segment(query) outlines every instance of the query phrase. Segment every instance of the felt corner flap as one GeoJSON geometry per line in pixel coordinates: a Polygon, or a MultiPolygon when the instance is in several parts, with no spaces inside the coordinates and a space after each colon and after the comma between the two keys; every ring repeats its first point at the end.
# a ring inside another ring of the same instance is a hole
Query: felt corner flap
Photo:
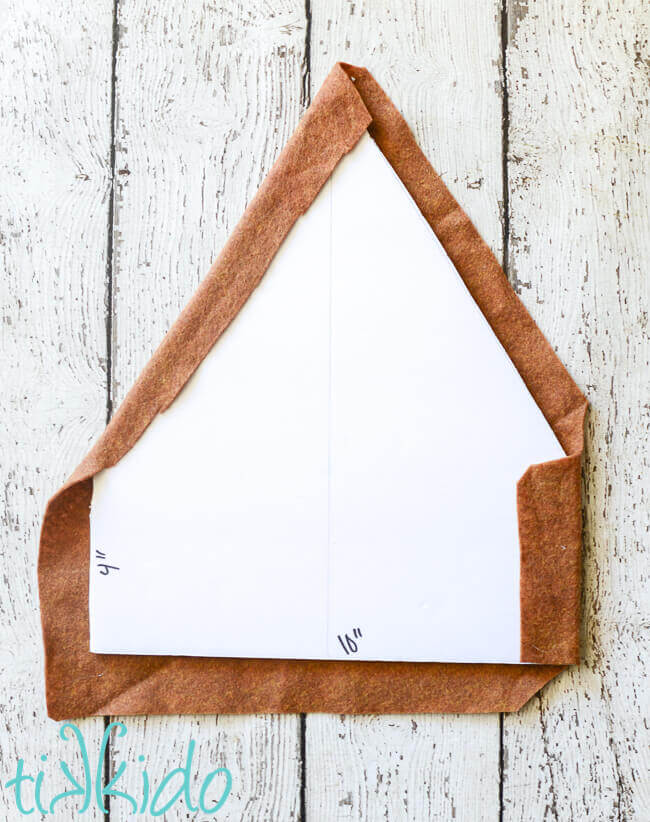
{"type": "Polygon", "coordinates": [[[564,458],[530,466],[517,484],[517,501],[520,547],[520,584],[521,662],[566,665],[579,662],[581,575],[581,463],[580,452],[564,458]]]}

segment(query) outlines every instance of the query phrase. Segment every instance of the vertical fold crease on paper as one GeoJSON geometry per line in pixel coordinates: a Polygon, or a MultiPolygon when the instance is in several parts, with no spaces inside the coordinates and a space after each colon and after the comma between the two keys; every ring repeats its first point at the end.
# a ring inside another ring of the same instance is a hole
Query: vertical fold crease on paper
{"type": "Polygon", "coordinates": [[[483,712],[516,710],[578,654],[581,537],[580,462],[586,401],[510,286],[494,256],[419,149],[405,121],[367,70],[337,63],[198,290],[143,371],[102,436],[62,489],[49,501],[43,521],[38,569],[45,656],[48,713],[57,719],[96,714],[299,712],[319,711],[349,713],[412,712],[483,712]],[[309,207],[341,158],[353,148],[367,128],[433,229],[568,454],[566,459],[531,467],[518,483],[521,567],[522,661],[541,664],[509,665],[271,660],[101,655],[90,654],[88,614],[89,516],[93,475],[122,459],[158,413],[167,408],[254,290],[295,221],[309,207]]]}

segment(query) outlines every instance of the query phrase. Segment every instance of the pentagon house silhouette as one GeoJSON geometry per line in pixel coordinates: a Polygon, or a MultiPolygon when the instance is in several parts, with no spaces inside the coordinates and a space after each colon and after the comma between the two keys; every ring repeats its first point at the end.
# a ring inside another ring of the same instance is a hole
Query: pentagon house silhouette
{"type": "Polygon", "coordinates": [[[366,70],[338,64],[210,272],[89,456],[48,506],[42,532],[39,574],[46,658],[48,711],[56,718],[96,713],[302,711],[379,712],[515,710],[565,665],[578,661],[580,553],[580,455],[586,402],[509,286],[492,255],[417,147],[400,115],[366,70]]]}

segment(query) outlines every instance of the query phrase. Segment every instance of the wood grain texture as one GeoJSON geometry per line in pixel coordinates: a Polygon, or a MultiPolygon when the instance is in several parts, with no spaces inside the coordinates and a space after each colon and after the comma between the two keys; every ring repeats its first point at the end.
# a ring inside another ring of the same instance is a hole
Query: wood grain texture
{"type": "MultiPolygon", "coordinates": [[[[502,108],[500,74],[500,12],[497,2],[427,3],[413,0],[350,2],[343,0],[313,0],[311,36],[311,89],[315,92],[336,59],[366,66],[393,99],[413,129],[420,145],[498,256],[502,250],[502,108]]],[[[306,717],[306,807],[308,819],[347,820],[499,819],[499,716],[417,716],[347,717],[315,715],[306,717]]]]}
{"type": "Polygon", "coordinates": [[[378,716],[359,716],[309,715],[307,719],[306,762],[306,807],[308,820],[414,820],[497,820],[499,815],[498,717],[410,715],[378,716]]]}
{"type": "Polygon", "coordinates": [[[648,335],[650,292],[647,275],[649,207],[647,178],[650,174],[649,47],[650,11],[646,5],[602,0],[511,3],[508,47],[510,226],[510,270],[521,296],[591,402],[584,468],[586,511],[583,663],[553,683],[522,712],[505,718],[504,820],[650,820],[650,681],[647,671],[650,606],[648,565],[650,341],[648,335]]]}
{"type": "MultiPolygon", "coordinates": [[[[4,585],[0,590],[0,777],[4,785],[22,756],[29,772],[47,771],[46,800],[68,786],[55,765],[60,757],[78,769],[81,763],[45,713],[35,567],[38,532],[44,504],[104,427],[109,373],[110,400],[115,408],[199,282],[330,67],[338,58],[368,66],[401,108],[428,156],[499,257],[503,252],[503,197],[500,3],[349,0],[227,2],[118,0],[112,266],[108,258],[111,154],[112,1],[6,2],[0,32],[0,305],[0,470],[3,478],[2,551],[4,585]]],[[[648,237],[650,13],[644,4],[607,0],[508,0],[507,265],[516,290],[592,402],[584,470],[586,503],[584,663],[557,680],[519,714],[504,717],[503,782],[499,776],[499,718],[410,716],[369,717],[309,716],[306,721],[305,806],[307,820],[571,820],[642,822],[650,818],[650,686],[645,669],[650,621],[648,581],[650,380],[649,289],[645,268],[648,237]]],[[[233,794],[217,817],[232,820],[298,820],[301,812],[301,739],[297,716],[127,718],[128,734],[111,745],[110,770],[129,763],[120,788],[139,792],[138,756],[153,777],[182,764],[191,740],[195,740],[193,796],[207,772],[225,763],[233,774],[233,794]]],[[[79,722],[94,757],[104,728],[101,718],[79,722]]],[[[22,819],[8,790],[0,789],[0,817],[22,819]]],[[[130,805],[114,798],[109,819],[127,819],[130,805]]],[[[75,800],[59,805],[57,818],[72,818],[75,800]]],[[[164,819],[194,818],[180,803],[164,819]]]]}
{"type": "MultiPolygon", "coordinates": [[[[227,767],[232,776],[232,791],[215,817],[189,811],[184,798],[163,815],[164,819],[202,819],[213,818],[231,820],[299,820],[300,753],[295,717],[290,715],[258,715],[254,716],[185,716],[126,718],[127,732],[122,738],[114,734],[111,750],[112,772],[116,770],[122,761],[127,762],[128,770],[118,785],[122,789],[143,797],[141,769],[147,769],[150,779],[152,800],[165,772],[186,765],[192,739],[195,745],[190,767],[191,779],[190,797],[196,807],[204,779],[217,768],[227,767]],[[139,755],[145,757],[140,765],[139,755]]],[[[217,775],[206,794],[205,803],[209,808],[219,801],[226,785],[225,777],[217,775]]],[[[130,807],[127,801],[117,798],[111,800],[110,821],[129,818],[130,807]]],[[[155,808],[159,809],[177,792],[182,778],[177,777],[163,793],[155,808]]]]}
{"type": "MultiPolygon", "coordinates": [[[[116,179],[113,260],[112,391],[114,405],[120,401],[195,289],[297,123],[302,110],[305,23],[303,3],[286,2],[226,3],[219,6],[198,0],[172,1],[152,5],[142,0],[120,0],[116,70],[115,175],[116,179]]],[[[112,770],[123,759],[133,761],[145,749],[158,774],[178,766],[182,745],[196,740],[195,765],[203,774],[217,757],[234,769],[233,794],[218,814],[221,819],[297,819],[300,789],[299,718],[247,717],[128,718],[129,732],[112,753],[112,770]]],[[[128,817],[129,805],[115,801],[111,809],[111,821],[128,817]]],[[[187,809],[180,803],[165,815],[165,820],[186,819],[187,809]]],[[[136,769],[124,784],[136,788],[140,777],[136,769]]]]}
{"type": "MultiPolygon", "coordinates": [[[[3,584],[0,588],[0,783],[14,777],[18,758],[24,758],[26,773],[46,772],[43,801],[70,787],[57,765],[62,757],[77,774],[82,766],[75,742],[60,740],[57,724],[47,719],[44,700],[43,665],[36,578],[36,561],[40,523],[46,501],[68,475],[103,428],[106,414],[106,376],[105,285],[108,215],[112,4],[98,0],[91,9],[73,0],[3,3],[0,42],[0,289],[0,448],[3,497],[1,532],[3,584]]],[[[104,729],[101,718],[79,722],[89,747],[97,749],[104,729]]],[[[22,819],[10,789],[0,790],[0,817],[5,820],[22,819]]],[[[56,813],[71,818],[79,802],[72,798],[56,805],[56,813]]],[[[25,786],[25,808],[33,808],[33,786],[25,786]]],[[[98,818],[90,810],[85,818],[98,818]]]]}

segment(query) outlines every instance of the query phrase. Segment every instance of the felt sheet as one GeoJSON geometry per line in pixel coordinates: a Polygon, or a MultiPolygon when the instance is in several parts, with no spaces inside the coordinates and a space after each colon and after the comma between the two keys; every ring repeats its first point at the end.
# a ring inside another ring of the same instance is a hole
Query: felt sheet
{"type": "Polygon", "coordinates": [[[108,713],[224,713],[321,711],[346,713],[415,712],[479,712],[516,710],[567,664],[578,662],[581,530],[580,467],[586,401],[510,287],[493,255],[420,151],[405,122],[367,70],[338,64],[333,70],[201,286],[166,337],[96,445],[47,508],[42,528],[39,573],[48,712],[56,719],[108,713]],[[521,558],[521,660],[525,665],[274,660],[100,655],[90,654],[88,622],[89,515],[93,475],[117,462],[133,445],[154,417],[169,405],[253,291],[294,222],[307,209],[340,160],[367,129],[429,222],[564,448],[567,457],[531,467],[518,483],[517,496],[521,558]]]}

